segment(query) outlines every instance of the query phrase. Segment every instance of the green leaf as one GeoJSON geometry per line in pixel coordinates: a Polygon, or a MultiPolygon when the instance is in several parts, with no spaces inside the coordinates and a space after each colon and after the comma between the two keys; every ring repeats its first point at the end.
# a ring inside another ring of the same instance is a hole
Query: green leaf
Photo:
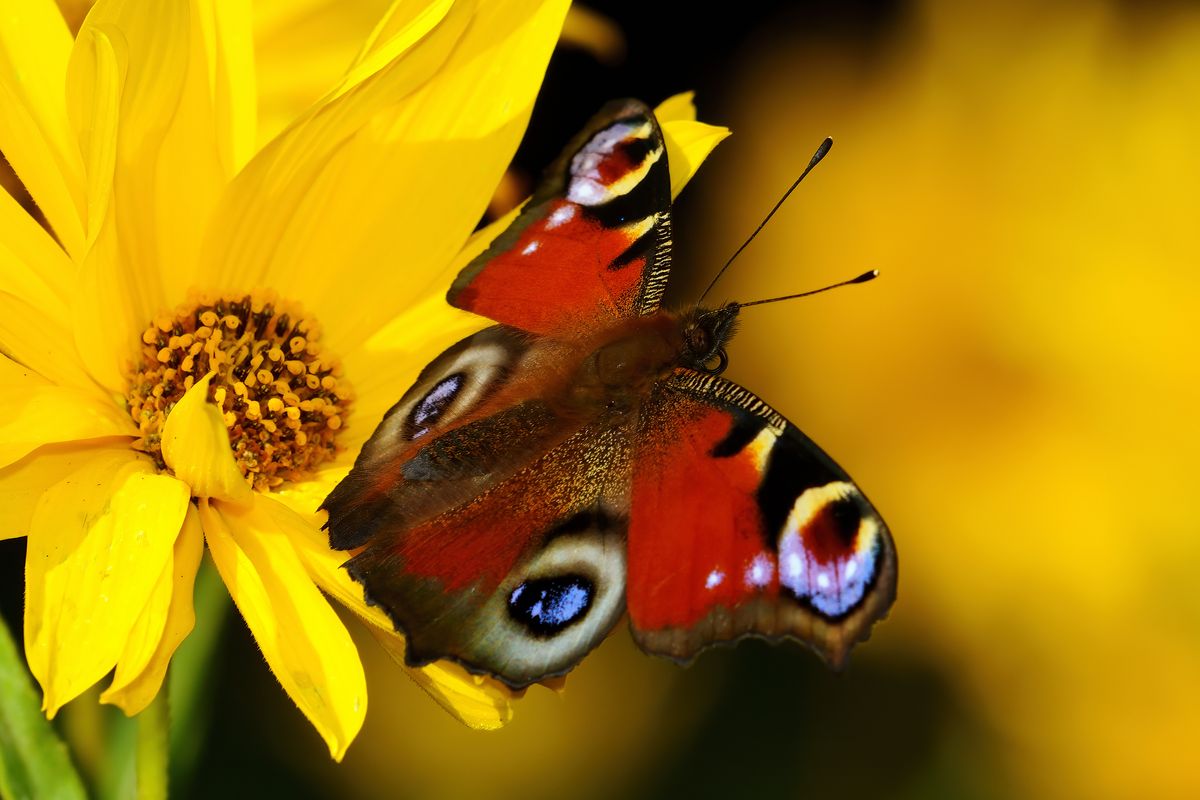
{"type": "Polygon", "coordinates": [[[69,800],[86,798],[83,786],[65,747],[41,711],[38,696],[24,662],[5,624],[0,619],[0,796],[14,800],[36,799],[69,800]]]}

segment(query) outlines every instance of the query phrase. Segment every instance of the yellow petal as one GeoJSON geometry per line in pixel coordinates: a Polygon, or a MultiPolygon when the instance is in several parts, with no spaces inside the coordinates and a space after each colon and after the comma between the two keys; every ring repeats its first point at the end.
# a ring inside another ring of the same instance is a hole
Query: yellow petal
{"type": "Polygon", "coordinates": [[[563,43],[584,49],[596,59],[611,65],[620,64],[626,53],[626,42],[620,26],[609,18],[587,7],[577,5],[572,8],[565,21],[561,36],[563,43]]]}
{"type": "Polygon", "coordinates": [[[467,726],[477,730],[496,730],[510,722],[513,715],[513,701],[523,695],[523,691],[515,692],[494,679],[472,675],[463,668],[451,662],[441,661],[416,669],[407,666],[404,661],[405,638],[394,631],[369,626],[370,632],[395,662],[404,668],[409,677],[449,713],[467,726]]]}
{"type": "Polygon", "coordinates": [[[106,451],[42,493],[34,512],[29,535],[26,568],[25,642],[29,667],[44,689],[44,708],[51,718],[60,706],[81,693],[114,667],[171,553],[188,505],[188,489],[176,479],[156,473],[149,460],[130,451],[119,453],[106,451]]]}
{"type": "Polygon", "coordinates": [[[49,384],[30,370],[0,355],[0,385],[6,388],[0,395],[0,466],[7,466],[43,444],[136,434],[131,419],[112,402],[98,393],[49,384]]]}
{"type": "MultiPolygon", "coordinates": [[[[360,86],[380,72],[389,68],[432,31],[445,23],[454,5],[454,0],[432,0],[424,3],[392,2],[372,31],[361,49],[340,81],[323,101],[327,103],[360,86]]],[[[428,52],[413,54],[429,56],[440,61],[442,55],[427,47],[428,52]]],[[[463,5],[469,7],[476,4],[469,2],[463,5]]]]}
{"type": "Polygon", "coordinates": [[[61,323],[58,317],[12,294],[0,289],[0,352],[30,368],[53,383],[95,390],[95,385],[80,360],[72,331],[61,323]]]}
{"type": "Polygon", "coordinates": [[[23,459],[0,470],[0,540],[27,535],[37,502],[44,492],[86,464],[99,459],[126,458],[129,452],[127,439],[118,439],[95,442],[45,445],[23,459]]]}
{"type": "MultiPolygon", "coordinates": [[[[365,206],[378,191],[370,191],[366,197],[338,194],[336,200],[330,193],[341,168],[333,163],[347,143],[370,120],[425,83],[444,62],[469,19],[469,11],[460,8],[447,19],[452,3],[440,0],[402,5],[413,12],[406,25],[376,40],[376,53],[385,52],[393,59],[371,74],[363,65],[259,153],[237,177],[214,222],[204,260],[212,269],[209,284],[224,290],[269,285],[284,289],[293,283],[295,262],[309,246],[306,241],[314,235],[313,220],[321,220],[323,214],[352,204],[346,199],[357,197],[365,206]],[[273,280],[272,269],[283,279],[273,280]]],[[[310,301],[310,295],[291,292],[310,301]]],[[[332,224],[324,236],[332,236],[332,224]]]]}
{"type": "Polygon", "coordinates": [[[68,108],[83,160],[87,186],[87,241],[89,245],[96,239],[106,217],[113,187],[121,91],[125,82],[127,67],[127,53],[122,46],[120,59],[110,33],[90,25],[82,31],[73,48],[71,78],[68,84],[68,108]]]}
{"type": "Polygon", "coordinates": [[[661,124],[667,148],[668,162],[671,178],[673,197],[677,196],[714,148],[731,133],[727,128],[684,119],[675,119],[661,124]]]}
{"type": "Polygon", "coordinates": [[[213,560],[268,663],[281,685],[322,736],[335,760],[340,760],[363,723],[367,700],[365,678],[357,651],[346,629],[310,578],[294,547],[262,506],[275,504],[267,498],[260,496],[251,508],[237,509],[200,500],[201,520],[213,560]]]}
{"type": "Polygon", "coordinates": [[[96,239],[83,265],[78,313],[90,329],[78,345],[94,375],[112,390],[118,388],[122,358],[132,357],[139,333],[156,314],[180,301],[196,278],[198,248],[216,200],[252,146],[253,71],[249,69],[249,12],[246,0],[169,0],[149,4],[100,0],[87,17],[72,54],[68,78],[72,120],[88,163],[90,232],[96,239]],[[112,177],[111,199],[103,195],[112,177]]]}
{"type": "Polygon", "coordinates": [[[331,491],[348,473],[353,463],[354,448],[348,448],[334,461],[322,465],[301,483],[286,483],[277,490],[272,492],[271,497],[282,503],[302,518],[305,522],[318,529],[324,524],[324,518],[319,519],[317,510],[331,491]]]}
{"type": "Polygon", "coordinates": [[[661,125],[667,122],[678,121],[695,121],[697,116],[693,90],[676,94],[661,102],[654,110],[655,116],[661,125]]]}
{"type": "Polygon", "coordinates": [[[101,702],[116,704],[130,717],[142,711],[158,693],[173,653],[194,627],[193,588],[203,552],[203,536],[196,507],[189,505],[182,529],[174,545],[170,569],[164,572],[155,588],[156,593],[141,616],[118,663],[112,684],[101,696],[101,702]],[[165,604],[161,595],[167,595],[165,604]]]}
{"type": "Polygon", "coordinates": [[[68,122],[65,91],[67,64],[72,42],[70,33],[53,0],[22,0],[4,3],[3,23],[0,27],[0,143],[0,149],[43,212],[66,250],[78,259],[84,250],[84,177],[81,159],[68,122]]]}
{"type": "Polygon", "coordinates": [[[163,460],[178,478],[190,486],[192,494],[197,497],[212,497],[246,505],[251,501],[252,490],[237,466],[233,456],[227,429],[219,409],[208,401],[208,388],[214,373],[210,373],[190,388],[170,412],[162,431],[161,446],[163,460]]]}
{"type": "Polygon", "coordinates": [[[349,556],[347,552],[330,550],[326,534],[320,528],[324,521],[324,511],[317,517],[304,517],[276,502],[267,500],[259,504],[267,510],[274,525],[289,537],[313,578],[322,589],[365,620],[371,633],[415,682],[452,715],[468,726],[478,729],[494,729],[502,726],[512,718],[511,702],[517,694],[499,682],[489,678],[471,675],[464,669],[450,662],[438,662],[419,668],[410,667],[404,663],[404,637],[397,633],[389,617],[377,606],[368,605],[364,599],[362,586],[351,578],[342,565],[349,556]]]}
{"type": "Polygon", "coordinates": [[[209,46],[208,62],[216,67],[211,75],[214,117],[214,132],[219,155],[227,175],[232,176],[247,163],[255,150],[257,118],[257,93],[253,33],[252,4],[246,0],[208,0],[199,5],[201,17],[205,24],[205,43],[209,46]]]}
{"type": "Polygon", "coordinates": [[[337,83],[362,47],[365,40],[389,5],[388,0],[373,0],[348,3],[343,0],[259,0],[253,4],[256,71],[258,78],[258,141],[264,143],[273,138],[337,83]]]}
{"type": "Polygon", "coordinates": [[[69,300],[75,267],[51,236],[6,192],[0,192],[0,289],[39,309],[63,328],[69,327],[69,300]]]}
{"type": "Polygon", "coordinates": [[[324,324],[329,349],[344,353],[384,324],[394,311],[426,295],[478,221],[521,136],[567,6],[562,1],[455,6],[413,45],[412,28],[423,29],[442,7],[397,4],[345,81],[324,104],[274,142],[239,176],[231,202],[214,231],[216,249],[206,262],[222,265],[226,279],[292,287],[324,324]],[[371,300],[363,303],[361,285],[372,285],[371,300]]]}

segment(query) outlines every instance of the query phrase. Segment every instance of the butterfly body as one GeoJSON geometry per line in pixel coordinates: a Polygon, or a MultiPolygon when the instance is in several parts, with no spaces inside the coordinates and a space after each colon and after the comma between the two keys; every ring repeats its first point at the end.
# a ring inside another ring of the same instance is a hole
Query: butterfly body
{"type": "Polygon", "coordinates": [[[446,658],[519,688],[569,671],[628,611],[636,640],[645,650],[686,662],[708,644],[748,636],[800,639],[837,665],[891,604],[897,562],[889,533],[874,509],[844,472],[785,419],[748,391],[719,377],[739,306],[671,312],[658,307],[670,265],[670,190],[665,147],[651,111],[629,100],[606,109],[566,151],[516,222],[461,274],[448,294],[449,302],[502,323],[460,341],[431,362],[367,441],[352,472],[325,501],[331,547],[353,551],[345,567],[407,637],[406,660],[415,665],[446,658]]]}

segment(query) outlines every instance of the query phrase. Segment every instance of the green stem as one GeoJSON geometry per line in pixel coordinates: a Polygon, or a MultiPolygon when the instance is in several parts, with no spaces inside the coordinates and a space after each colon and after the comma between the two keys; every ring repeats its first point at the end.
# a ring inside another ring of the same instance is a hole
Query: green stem
{"type": "Polygon", "coordinates": [[[137,716],[136,773],[137,800],[167,800],[169,741],[169,708],[168,693],[164,686],[149,706],[137,716]]]}

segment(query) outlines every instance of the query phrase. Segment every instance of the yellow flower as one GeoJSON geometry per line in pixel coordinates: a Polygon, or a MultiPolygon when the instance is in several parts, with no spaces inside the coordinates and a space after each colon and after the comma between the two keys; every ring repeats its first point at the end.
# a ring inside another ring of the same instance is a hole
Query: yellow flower
{"type": "MultiPolygon", "coordinates": [[[[27,536],[25,646],[48,716],[112,671],[103,700],[137,714],[158,692],[172,653],[193,626],[191,590],[205,544],[275,676],[339,759],[363,723],[366,685],[356,647],[317,585],[382,627],[378,634],[395,653],[403,644],[339,566],[345,555],[329,551],[314,508],[345,473],[373,427],[432,354],[486,322],[445,306],[442,293],[460,263],[485,245],[495,226],[466,242],[519,140],[567,8],[563,1],[397,3],[388,11],[346,73],[317,103],[255,153],[255,97],[249,4],[224,0],[179,0],[150,4],[103,0],[92,9],[74,41],[52,0],[29,0],[6,12],[0,30],[0,148],[53,229],[53,239],[6,193],[0,192],[0,427],[0,537],[27,536]]],[[[510,692],[449,664],[411,671],[417,681],[468,725],[493,728],[508,719],[510,692]]],[[[677,191],[725,132],[696,122],[689,98],[681,95],[662,106],[677,191]]]]}

